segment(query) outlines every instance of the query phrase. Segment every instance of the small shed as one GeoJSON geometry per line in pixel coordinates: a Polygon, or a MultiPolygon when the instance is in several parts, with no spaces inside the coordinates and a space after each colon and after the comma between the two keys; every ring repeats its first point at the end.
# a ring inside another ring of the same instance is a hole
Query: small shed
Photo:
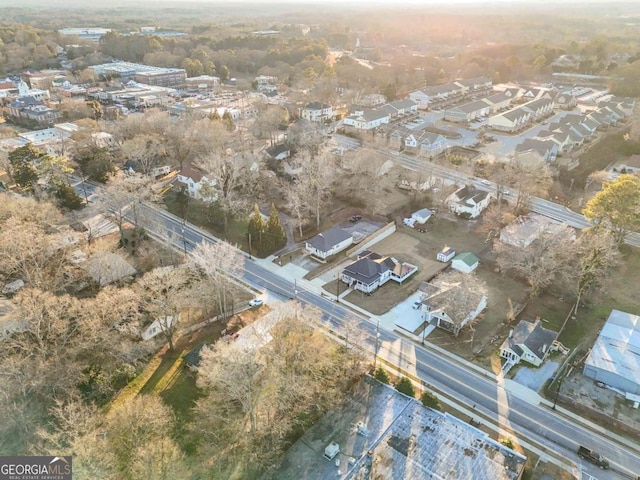
{"type": "Polygon", "coordinates": [[[434,212],[427,208],[424,208],[412,213],[411,218],[417,223],[423,224],[426,223],[433,214],[433,213],[434,212]]]}
{"type": "Polygon", "coordinates": [[[451,265],[453,269],[460,271],[464,273],[470,273],[475,270],[478,266],[479,262],[479,258],[474,254],[470,252],[465,252],[459,254],[453,258],[451,265]]]}
{"type": "Polygon", "coordinates": [[[336,442],[332,442],[325,448],[324,455],[328,460],[333,460],[339,452],[339,444],[335,443],[336,442]]]}
{"type": "Polygon", "coordinates": [[[455,250],[451,247],[445,246],[437,255],[437,260],[444,263],[449,262],[456,254],[455,250]]]}

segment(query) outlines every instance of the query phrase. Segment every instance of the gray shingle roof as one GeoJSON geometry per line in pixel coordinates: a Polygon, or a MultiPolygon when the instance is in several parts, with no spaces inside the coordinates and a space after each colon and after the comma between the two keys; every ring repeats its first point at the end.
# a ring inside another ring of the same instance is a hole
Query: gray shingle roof
{"type": "Polygon", "coordinates": [[[337,226],[323,232],[308,240],[307,243],[317,250],[326,252],[335,246],[351,237],[351,234],[337,226]]]}

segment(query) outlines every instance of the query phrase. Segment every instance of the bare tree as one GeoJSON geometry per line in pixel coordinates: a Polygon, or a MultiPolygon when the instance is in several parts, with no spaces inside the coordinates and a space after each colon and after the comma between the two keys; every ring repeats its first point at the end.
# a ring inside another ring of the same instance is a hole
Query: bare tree
{"type": "Polygon", "coordinates": [[[232,277],[240,276],[244,269],[245,257],[238,249],[226,242],[220,241],[214,244],[204,243],[199,243],[192,252],[190,259],[191,265],[201,271],[205,276],[208,281],[207,284],[211,286],[210,294],[215,294],[217,301],[218,313],[223,319],[227,318],[229,314],[233,314],[233,303],[229,312],[228,302],[231,292],[232,277]]]}
{"type": "Polygon", "coordinates": [[[243,191],[250,182],[251,168],[255,161],[250,151],[243,151],[235,154],[219,153],[212,153],[199,159],[197,163],[204,171],[216,180],[218,190],[217,203],[223,215],[225,232],[227,230],[229,219],[235,215],[248,211],[249,205],[243,191]]]}
{"type": "Polygon", "coordinates": [[[157,322],[163,335],[168,342],[170,350],[174,350],[174,339],[177,331],[182,309],[188,304],[188,300],[184,297],[184,292],[188,285],[191,275],[187,269],[176,267],[164,267],[155,269],[145,274],[136,284],[136,288],[140,295],[140,301],[150,318],[157,322]]]}
{"type": "Polygon", "coordinates": [[[299,172],[297,178],[302,188],[306,190],[309,197],[313,199],[312,203],[316,219],[316,227],[320,229],[321,209],[329,196],[330,188],[334,182],[337,175],[333,157],[329,155],[312,155],[304,153],[298,156],[297,164],[299,167],[299,172]]]}
{"type": "Polygon", "coordinates": [[[120,149],[124,158],[128,159],[132,161],[141,168],[143,174],[149,175],[154,167],[159,166],[167,154],[165,147],[165,141],[164,137],[158,134],[140,134],[123,142],[120,149]]]}
{"type": "Polygon", "coordinates": [[[303,227],[306,223],[306,219],[311,210],[311,206],[309,203],[308,191],[306,189],[306,185],[300,182],[294,181],[283,181],[281,184],[281,190],[283,191],[287,206],[296,219],[296,224],[301,238],[303,234],[303,227]]]}
{"type": "Polygon", "coordinates": [[[217,122],[206,119],[187,118],[182,122],[178,124],[172,124],[169,129],[165,130],[164,135],[167,153],[172,160],[177,163],[181,169],[186,162],[202,157],[206,157],[210,154],[223,152],[225,145],[230,141],[230,135],[221,122],[217,122]]]}
{"type": "Polygon", "coordinates": [[[567,253],[573,241],[574,233],[571,228],[564,228],[551,232],[545,232],[525,248],[516,247],[502,243],[498,240],[494,240],[494,251],[497,256],[497,263],[502,270],[513,272],[526,279],[530,286],[532,295],[537,296],[554,282],[569,266],[574,259],[567,253]]]}

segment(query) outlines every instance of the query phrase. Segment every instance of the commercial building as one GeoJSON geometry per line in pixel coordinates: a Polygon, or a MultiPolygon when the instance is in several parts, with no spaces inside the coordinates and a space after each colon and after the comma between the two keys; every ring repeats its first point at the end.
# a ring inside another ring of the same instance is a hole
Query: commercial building
{"type": "Polygon", "coordinates": [[[186,70],[177,68],[165,68],[127,62],[113,62],[105,64],[96,65],[89,67],[100,76],[118,78],[124,82],[131,80],[148,85],[177,88],[184,88],[186,84],[186,70]]]}
{"type": "Polygon", "coordinates": [[[612,310],[607,321],[603,327],[585,362],[583,373],[588,377],[624,392],[640,396],[640,316],[616,310],[612,310]]]}
{"type": "Polygon", "coordinates": [[[69,36],[73,36],[85,39],[91,40],[97,43],[100,39],[103,36],[112,31],[108,28],[92,27],[81,27],[79,28],[66,28],[58,30],[58,33],[69,36]]]}

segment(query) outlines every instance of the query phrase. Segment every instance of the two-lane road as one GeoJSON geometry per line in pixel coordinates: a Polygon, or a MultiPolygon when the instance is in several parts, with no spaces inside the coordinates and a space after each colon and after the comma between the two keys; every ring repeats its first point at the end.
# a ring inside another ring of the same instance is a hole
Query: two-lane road
{"type": "MultiPolygon", "coordinates": [[[[379,357],[407,371],[468,407],[474,405],[479,412],[492,419],[504,430],[530,442],[544,445],[563,456],[580,463],[575,452],[579,444],[584,444],[601,452],[610,459],[613,471],[593,473],[599,479],[633,478],[629,475],[640,473],[640,456],[637,451],[622,447],[559,415],[545,407],[529,403],[508,392],[490,377],[484,377],[443,356],[434,350],[417,345],[394,332],[379,330],[379,357]],[[624,472],[627,478],[615,472],[624,472]]],[[[241,279],[258,289],[271,292],[283,298],[295,298],[303,304],[313,305],[321,311],[326,326],[338,332],[342,330],[345,319],[350,318],[357,322],[372,355],[375,347],[376,325],[370,320],[348,310],[331,298],[319,295],[278,275],[276,266],[271,270],[248,258],[241,279]]],[[[173,215],[152,205],[145,205],[146,214],[155,216],[156,222],[164,225],[164,233],[173,232],[173,243],[181,249],[185,244],[188,251],[201,242],[217,242],[216,238],[173,215]]],[[[593,471],[593,466],[585,464],[586,471],[593,471]]]]}

